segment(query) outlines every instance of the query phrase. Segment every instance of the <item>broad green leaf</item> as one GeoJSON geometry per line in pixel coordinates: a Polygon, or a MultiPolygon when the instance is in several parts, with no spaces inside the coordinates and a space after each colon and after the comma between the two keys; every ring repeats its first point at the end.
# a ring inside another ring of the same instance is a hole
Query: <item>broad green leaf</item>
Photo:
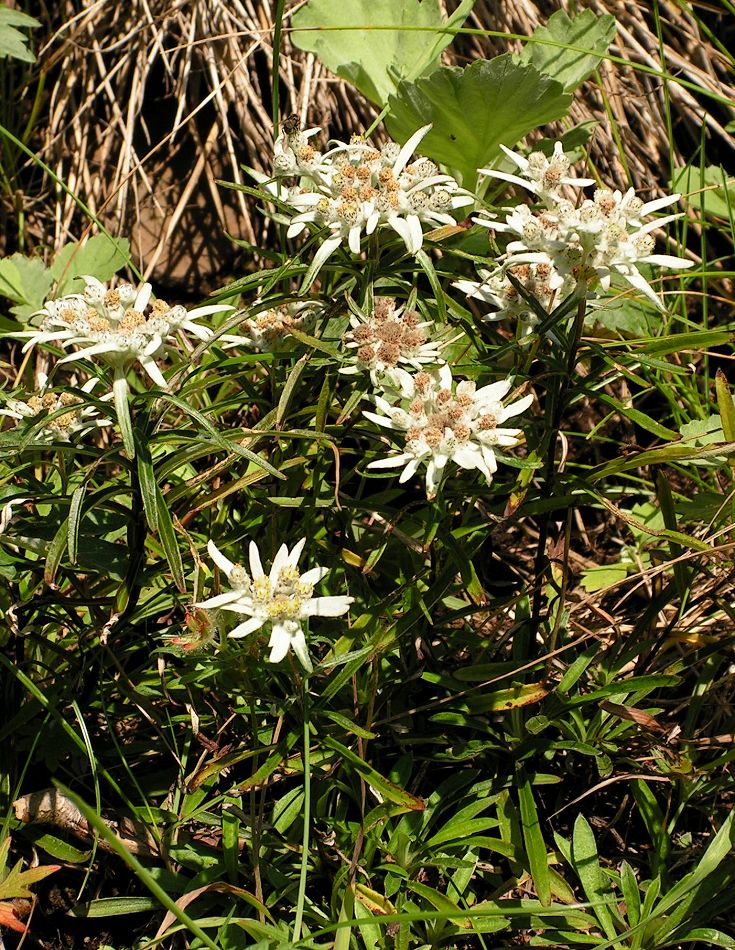
{"type": "Polygon", "coordinates": [[[735,213],[735,179],[727,174],[722,166],[708,165],[703,168],[696,166],[689,166],[676,170],[671,182],[672,192],[680,192],[691,206],[711,215],[729,220],[735,213]]]}
{"type": "Polygon", "coordinates": [[[59,869],[59,865],[50,865],[22,870],[23,863],[22,859],[9,871],[0,883],[0,900],[9,900],[15,898],[32,898],[32,893],[29,889],[29,885],[38,882],[59,869]]]}
{"type": "Polygon", "coordinates": [[[421,142],[420,152],[459,174],[465,187],[474,188],[477,169],[488,165],[500,152],[500,144],[513,146],[530,131],[565,114],[572,98],[559,83],[530,66],[514,63],[510,53],[488,60],[478,60],[466,68],[444,67],[415,82],[403,81],[389,101],[390,113],[386,121],[390,134],[403,143],[421,126],[432,123],[433,127],[421,142]]]}
{"type": "Polygon", "coordinates": [[[584,589],[589,593],[599,591],[618,583],[626,578],[628,573],[628,567],[625,563],[619,562],[613,564],[597,566],[585,570],[581,576],[581,583],[584,589]]]}
{"type": "Polygon", "coordinates": [[[9,298],[15,304],[10,311],[23,322],[27,322],[32,315],[40,309],[54,282],[53,277],[39,258],[30,258],[17,253],[0,261],[0,296],[9,298]]]}
{"type": "Polygon", "coordinates": [[[682,438],[695,445],[711,445],[726,442],[720,414],[713,414],[704,419],[694,419],[680,427],[680,433],[682,438]]]}
{"type": "Polygon", "coordinates": [[[2,6],[0,10],[0,59],[8,57],[31,63],[35,61],[35,57],[28,47],[28,38],[16,28],[29,29],[38,27],[42,24],[33,17],[21,11],[2,6]]]}
{"type": "Polygon", "coordinates": [[[82,291],[84,287],[83,281],[78,278],[84,275],[91,275],[102,281],[107,281],[123,267],[130,260],[130,244],[126,238],[113,238],[105,233],[92,236],[83,246],[78,242],[66,245],[55,258],[51,268],[51,274],[58,283],[56,290],[56,296],[82,291]]]}
{"type": "Polygon", "coordinates": [[[579,15],[572,18],[563,10],[558,10],[549,19],[546,26],[537,27],[519,58],[520,62],[534,66],[538,71],[548,75],[562,84],[565,90],[571,92],[597,68],[614,38],[616,30],[616,19],[608,14],[597,17],[591,10],[585,10],[579,15]]]}
{"type": "Polygon", "coordinates": [[[449,20],[443,18],[438,0],[370,0],[311,0],[295,13],[292,20],[292,41],[298,48],[314,53],[328,69],[350,82],[371,101],[384,106],[400,80],[417,78],[437,67],[441,52],[452,40],[451,28],[459,28],[474,4],[474,0],[464,0],[449,20]]]}
{"type": "Polygon", "coordinates": [[[600,866],[595,838],[591,828],[584,815],[579,814],[575,822],[571,850],[571,860],[582,884],[585,894],[607,937],[612,940],[617,934],[607,902],[611,899],[611,889],[600,866]]]}

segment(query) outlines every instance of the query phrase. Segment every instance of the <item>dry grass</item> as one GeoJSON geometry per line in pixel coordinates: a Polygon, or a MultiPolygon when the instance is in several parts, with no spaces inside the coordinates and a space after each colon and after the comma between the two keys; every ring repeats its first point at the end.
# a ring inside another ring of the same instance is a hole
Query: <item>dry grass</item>
{"type": "MultiPolygon", "coordinates": [[[[114,234],[130,237],[139,269],[162,287],[173,287],[181,295],[200,295],[248,265],[248,257],[228,240],[223,231],[253,244],[267,240],[267,222],[241,194],[217,186],[216,179],[243,181],[242,165],[270,168],[273,6],[268,0],[135,0],[125,4],[66,0],[56,10],[53,34],[39,54],[39,64],[47,74],[49,123],[38,128],[38,154],[114,234]]],[[[578,91],[571,115],[573,121],[596,120],[592,158],[605,178],[652,193],[668,179],[671,158],[681,164],[692,155],[702,136],[698,95],[680,82],[665,84],[632,64],[665,69],[686,84],[728,97],[727,62],[702,33],[697,21],[674,0],[661,0],[662,50],[649,3],[591,1],[585,4],[598,13],[615,11],[619,28],[612,61],[603,63],[600,85],[588,83],[578,91]],[[667,108],[670,112],[675,142],[668,141],[667,108]]],[[[375,110],[341,81],[326,72],[313,56],[292,48],[287,21],[304,0],[288,5],[280,64],[282,114],[295,112],[337,135],[367,126],[375,110]]],[[[88,223],[73,200],[47,176],[41,189],[26,201],[28,243],[53,248],[80,236],[88,223]]],[[[469,27],[527,35],[565,2],[555,0],[478,0],[469,27]]],[[[519,46],[519,42],[495,37],[462,36],[448,55],[451,62],[462,63],[519,46]]],[[[730,151],[732,142],[709,108],[705,119],[712,152],[730,151]]],[[[713,7],[697,6],[717,30],[713,7]]]]}

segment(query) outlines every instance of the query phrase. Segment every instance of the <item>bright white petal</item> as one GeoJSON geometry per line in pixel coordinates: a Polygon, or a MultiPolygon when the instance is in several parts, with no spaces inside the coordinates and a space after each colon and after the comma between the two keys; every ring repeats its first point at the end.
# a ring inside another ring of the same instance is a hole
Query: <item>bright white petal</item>
{"type": "Polygon", "coordinates": [[[417,146],[433,126],[429,124],[420,128],[409,138],[400,151],[393,166],[393,173],[396,178],[401,174],[417,146]]]}
{"type": "Polygon", "coordinates": [[[249,547],[249,560],[251,576],[255,580],[262,579],[265,575],[262,566],[258,548],[255,542],[251,540],[249,547]]]}
{"type": "Polygon", "coordinates": [[[329,570],[327,567],[315,567],[305,572],[300,579],[303,584],[314,585],[316,584],[325,577],[329,570]]]}
{"type": "Polygon", "coordinates": [[[312,673],[313,667],[310,658],[308,654],[308,650],[303,630],[300,627],[297,632],[291,636],[290,644],[299,660],[307,672],[312,673]]]}
{"type": "Polygon", "coordinates": [[[264,620],[259,617],[251,617],[251,618],[236,626],[228,635],[229,638],[238,638],[246,636],[263,626],[264,620]]]}
{"type": "Polygon", "coordinates": [[[270,651],[269,662],[276,663],[284,659],[288,652],[291,642],[291,635],[284,625],[274,623],[269,642],[270,651]]]}
{"type": "Polygon", "coordinates": [[[325,596],[310,599],[303,602],[301,608],[302,616],[307,617],[313,616],[320,617],[333,617],[340,616],[348,611],[354,599],[348,596],[325,596]]]}
{"type": "Polygon", "coordinates": [[[306,538],[301,538],[293,548],[288,556],[287,562],[291,567],[296,567],[299,559],[302,553],[306,543],[306,538]]]}
{"type": "Polygon", "coordinates": [[[209,609],[215,609],[220,608],[227,604],[231,604],[241,596],[241,591],[230,591],[217,595],[202,602],[198,602],[193,606],[209,609]]]}
{"type": "Polygon", "coordinates": [[[217,567],[229,578],[230,574],[235,566],[217,547],[213,541],[209,540],[207,544],[207,549],[211,558],[217,567]]]}

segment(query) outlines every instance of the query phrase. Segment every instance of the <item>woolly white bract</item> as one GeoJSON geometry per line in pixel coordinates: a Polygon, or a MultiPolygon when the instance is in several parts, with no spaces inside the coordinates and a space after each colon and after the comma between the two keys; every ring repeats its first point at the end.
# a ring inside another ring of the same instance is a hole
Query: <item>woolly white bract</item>
{"type": "Polygon", "coordinates": [[[462,281],[454,284],[468,294],[499,306],[498,318],[508,312],[496,285],[489,295],[484,289],[491,281],[502,282],[506,269],[521,266],[543,268],[546,289],[557,292],[552,299],[557,302],[581,283],[593,294],[609,292],[613,275],[618,274],[660,309],[666,308],[639,269],[640,264],[679,269],[691,267],[694,262],[673,256],[653,253],[654,239],[651,232],[682,216],[675,213],[643,223],[646,217],[677,202],[681,195],[675,194],[643,203],[630,188],[626,193],[599,187],[592,197],[575,204],[563,196],[564,186],[582,187],[594,183],[592,179],[574,178],[567,175],[571,163],[557,142],[551,160],[536,151],[527,159],[509,150],[504,150],[520,168],[522,175],[512,175],[483,168],[482,173],[522,186],[537,196],[546,207],[534,212],[526,204],[506,209],[505,221],[498,221],[490,212],[480,212],[473,222],[511,236],[501,267],[480,282],[462,281]]]}
{"type": "Polygon", "coordinates": [[[289,551],[285,543],[280,547],[273,561],[269,574],[265,575],[257,545],[251,540],[249,547],[249,573],[242,565],[230,561],[210,539],[207,546],[211,559],[227,577],[231,590],[194,605],[202,608],[227,610],[249,617],[228,633],[231,638],[244,637],[264,627],[270,627],[270,662],[280,662],[292,647],[305,670],[312,671],[304,630],[302,624],[311,617],[335,617],[345,614],[354,600],[348,596],[313,596],[313,588],[329,571],[324,567],[315,567],[300,575],[297,564],[306,542],[304,537],[289,551]]]}

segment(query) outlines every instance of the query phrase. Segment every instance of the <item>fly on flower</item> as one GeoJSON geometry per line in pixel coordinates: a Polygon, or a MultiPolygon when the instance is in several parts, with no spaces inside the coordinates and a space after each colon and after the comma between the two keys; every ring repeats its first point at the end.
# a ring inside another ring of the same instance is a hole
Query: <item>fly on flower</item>
{"type": "Polygon", "coordinates": [[[324,567],[314,567],[300,575],[297,564],[306,542],[304,537],[290,551],[284,543],[278,551],[267,575],[264,571],[257,545],[251,540],[249,547],[249,571],[240,564],[230,561],[210,539],[207,546],[212,561],[227,578],[231,589],[195,605],[199,608],[224,610],[243,615],[248,618],[234,627],[227,635],[231,638],[244,637],[262,628],[270,631],[270,662],[280,662],[292,648],[304,668],[310,673],[313,669],[308,650],[303,623],[313,617],[336,617],[347,613],[354,599],[348,596],[313,596],[314,587],[329,571],[324,567]]]}

